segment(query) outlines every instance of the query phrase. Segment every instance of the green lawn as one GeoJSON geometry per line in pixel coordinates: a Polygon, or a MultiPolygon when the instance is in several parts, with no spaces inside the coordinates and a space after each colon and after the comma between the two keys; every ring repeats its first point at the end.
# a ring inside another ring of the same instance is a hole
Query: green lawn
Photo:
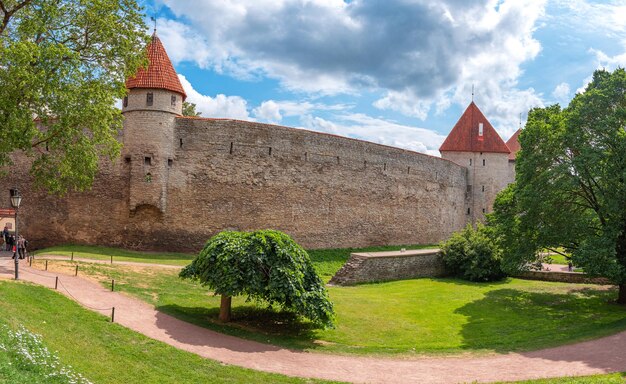
{"type": "MultiPolygon", "coordinates": [[[[272,383],[307,383],[316,381],[292,378],[224,365],[172,347],[164,343],[153,340],[119,325],[110,323],[106,317],[87,310],[54,291],[33,285],[0,280],[0,326],[5,324],[14,329],[21,324],[31,331],[41,335],[48,349],[57,352],[63,364],[72,366],[75,371],[82,374],[95,383],[103,384],[110,383],[139,383],[143,384],[154,383],[251,383],[255,382],[272,383]]],[[[0,348],[0,383],[7,384],[38,383],[55,383],[49,379],[16,364],[0,348]]]]}
{"type": "Polygon", "coordinates": [[[76,257],[100,260],[110,260],[112,255],[114,261],[130,261],[144,263],[154,263],[185,266],[196,256],[194,255],[182,253],[146,252],[131,251],[122,249],[97,246],[75,245],[65,245],[61,246],[51,247],[35,251],[34,255],[45,258],[45,255],[54,255],[71,257],[72,253],[76,257]]]}
{"type": "MultiPolygon", "coordinates": [[[[225,366],[155,341],[115,324],[108,323],[108,318],[84,309],[58,293],[38,286],[8,281],[0,281],[0,327],[7,324],[12,328],[22,325],[31,331],[42,335],[44,344],[59,356],[62,364],[72,366],[74,371],[82,374],[95,383],[178,383],[182,382],[239,383],[261,382],[268,383],[310,383],[319,381],[297,379],[230,366],[225,366]]],[[[48,384],[57,382],[37,372],[22,366],[0,349],[0,384],[48,384]]],[[[624,383],[624,373],[576,378],[566,378],[519,382],[519,384],[615,384],[624,383]]],[[[4,340],[0,333],[0,344],[4,340]]]]}
{"type": "MultiPolygon", "coordinates": [[[[81,273],[91,274],[110,287],[110,278],[116,279],[116,287],[154,305],[160,310],[187,321],[229,334],[292,348],[337,353],[376,354],[432,354],[470,352],[502,352],[530,350],[598,337],[626,329],[626,308],[608,303],[616,298],[616,292],[589,285],[573,285],[513,279],[491,284],[472,283],[451,279],[419,279],[345,287],[329,287],[330,296],[335,305],[338,316],[336,329],[325,330],[315,329],[307,322],[257,303],[246,303],[242,297],[233,299],[233,316],[235,321],[227,325],[216,322],[220,300],[195,283],[178,279],[176,270],[81,263],[81,273]]],[[[54,261],[49,264],[52,269],[65,264],[67,274],[74,270],[70,262],[54,261]]],[[[42,260],[33,265],[42,267],[42,260]]]]}
{"type": "Polygon", "coordinates": [[[551,255],[550,256],[550,260],[551,258],[553,264],[567,265],[569,261],[565,256],[557,254],[553,254],[551,255]]]}
{"type": "MultiPolygon", "coordinates": [[[[154,263],[185,266],[190,263],[195,256],[194,254],[147,252],[139,252],[107,247],[78,245],[65,245],[61,246],[51,247],[39,250],[33,253],[43,258],[47,255],[56,255],[69,257],[73,254],[76,257],[100,260],[110,260],[112,255],[114,261],[130,261],[142,263],[154,263]]],[[[401,245],[399,246],[380,246],[361,248],[327,249],[308,250],[312,262],[320,276],[327,282],[347,260],[352,252],[369,252],[399,250],[403,248],[408,249],[413,249],[436,248],[438,245],[401,245]]]]}

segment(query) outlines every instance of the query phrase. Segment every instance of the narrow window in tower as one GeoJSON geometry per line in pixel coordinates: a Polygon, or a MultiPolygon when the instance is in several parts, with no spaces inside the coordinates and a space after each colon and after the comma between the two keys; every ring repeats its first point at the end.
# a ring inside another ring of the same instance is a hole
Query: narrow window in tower
{"type": "Polygon", "coordinates": [[[472,163],[472,159],[469,159],[469,164],[471,167],[472,163]]]}
{"type": "Polygon", "coordinates": [[[154,93],[150,92],[146,94],[148,95],[147,96],[146,101],[147,106],[152,106],[153,104],[153,94],[154,93]]]}
{"type": "Polygon", "coordinates": [[[168,159],[168,165],[170,168],[173,164],[173,159],[168,159]]]}
{"type": "Polygon", "coordinates": [[[485,187],[483,184],[482,188],[482,192],[485,192],[485,187]]]}
{"type": "Polygon", "coordinates": [[[467,208],[467,215],[470,215],[470,208],[467,208]]]}
{"type": "Polygon", "coordinates": [[[125,158],[125,162],[128,163],[132,162],[131,161],[131,157],[130,156],[126,156],[125,158]]]}
{"type": "Polygon", "coordinates": [[[127,107],[128,105],[128,96],[125,96],[123,99],[123,107],[127,107]]]}
{"type": "Polygon", "coordinates": [[[485,166],[486,165],[486,161],[484,158],[482,161],[482,165],[485,166]]]}
{"type": "Polygon", "coordinates": [[[175,95],[172,95],[171,98],[171,105],[174,106],[176,105],[176,100],[177,102],[176,98],[177,99],[175,95]]]}
{"type": "Polygon", "coordinates": [[[482,210],[482,213],[485,213],[486,211],[486,210],[484,207],[482,210]]]}
{"type": "Polygon", "coordinates": [[[151,157],[147,156],[144,159],[144,165],[150,166],[151,164],[151,157]]]}

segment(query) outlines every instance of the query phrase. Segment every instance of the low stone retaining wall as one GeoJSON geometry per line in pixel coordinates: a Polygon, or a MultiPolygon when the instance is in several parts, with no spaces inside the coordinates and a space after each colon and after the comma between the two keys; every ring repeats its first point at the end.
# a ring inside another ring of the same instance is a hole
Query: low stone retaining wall
{"type": "Polygon", "coordinates": [[[600,277],[592,278],[583,273],[571,272],[547,271],[527,271],[515,277],[524,279],[535,280],[570,283],[585,284],[592,284],[611,285],[612,283],[608,279],[600,277]]]}
{"type": "Polygon", "coordinates": [[[425,250],[413,250],[386,252],[352,253],[349,259],[330,281],[331,284],[342,285],[352,285],[362,283],[408,279],[423,277],[440,277],[446,275],[439,249],[427,249],[425,250]]]}

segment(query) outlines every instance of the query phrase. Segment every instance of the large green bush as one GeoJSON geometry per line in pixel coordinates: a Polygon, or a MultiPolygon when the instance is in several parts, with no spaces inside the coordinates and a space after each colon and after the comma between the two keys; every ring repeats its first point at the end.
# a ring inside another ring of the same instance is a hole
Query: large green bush
{"type": "MultiPolygon", "coordinates": [[[[181,277],[195,279],[218,294],[228,298],[233,296],[244,295],[250,299],[266,301],[270,304],[278,304],[284,309],[301,315],[322,326],[332,326],[334,321],[334,310],[323,283],[316,273],[306,251],[287,235],[281,232],[272,230],[263,230],[252,232],[242,232],[228,231],[222,232],[209,239],[199,255],[179,273],[181,277]]],[[[230,302],[228,302],[224,310],[230,310],[230,302]]]]}
{"type": "Polygon", "coordinates": [[[461,231],[455,233],[446,241],[441,244],[441,250],[446,270],[453,276],[472,281],[494,281],[504,278],[505,274],[501,269],[502,254],[495,242],[490,234],[490,229],[479,223],[474,229],[470,224],[461,231]]]}

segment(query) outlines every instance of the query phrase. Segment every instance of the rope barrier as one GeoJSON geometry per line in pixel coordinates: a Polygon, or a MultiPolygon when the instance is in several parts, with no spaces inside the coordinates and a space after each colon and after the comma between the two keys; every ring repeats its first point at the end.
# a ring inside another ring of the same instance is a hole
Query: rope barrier
{"type": "Polygon", "coordinates": [[[43,277],[54,279],[57,277],[55,276],[51,276],[38,273],[28,270],[24,268],[20,269],[20,272],[24,272],[43,277]]]}
{"type": "Polygon", "coordinates": [[[115,307],[101,308],[97,308],[87,305],[79,300],[73,295],[71,293],[63,283],[62,282],[60,278],[58,281],[61,286],[68,294],[71,297],[77,302],[86,307],[93,310],[102,311],[108,311],[113,309],[115,307]]]}

